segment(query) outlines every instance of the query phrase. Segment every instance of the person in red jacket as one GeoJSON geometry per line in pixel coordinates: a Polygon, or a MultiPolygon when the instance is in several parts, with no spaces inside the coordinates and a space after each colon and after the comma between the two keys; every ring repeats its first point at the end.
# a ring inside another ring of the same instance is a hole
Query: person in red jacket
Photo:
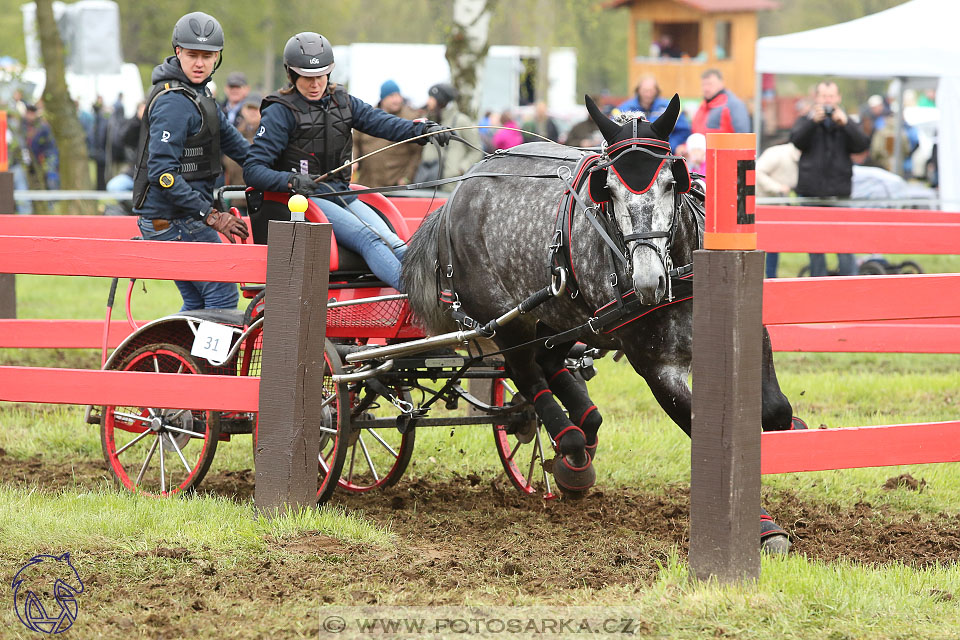
{"type": "Polygon", "coordinates": [[[709,69],[701,75],[701,84],[703,100],[693,119],[691,128],[693,133],[749,133],[751,129],[750,116],[744,103],[730,91],[726,90],[721,72],[715,69],[709,69]]]}

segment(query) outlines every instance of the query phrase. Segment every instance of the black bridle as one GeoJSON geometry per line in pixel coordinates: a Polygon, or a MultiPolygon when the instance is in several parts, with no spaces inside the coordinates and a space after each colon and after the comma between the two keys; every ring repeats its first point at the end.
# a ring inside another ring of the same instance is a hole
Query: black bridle
{"type": "MultiPolygon", "coordinates": [[[[685,160],[680,156],[676,156],[669,153],[658,153],[646,147],[653,146],[669,149],[669,144],[657,139],[634,137],[608,146],[604,145],[601,149],[602,159],[596,166],[590,169],[591,172],[607,170],[622,156],[630,153],[639,152],[646,154],[654,158],[672,163],[685,160]]],[[[621,237],[626,243],[635,242],[641,246],[647,246],[659,254],[662,262],[664,257],[658,246],[648,240],[667,238],[666,252],[668,256],[674,239],[677,225],[678,211],[676,199],[670,226],[668,230],[626,234],[621,237]]],[[[675,195],[679,195],[676,188],[676,178],[673,182],[675,195]]],[[[633,126],[636,133],[636,119],[633,126]]]]}

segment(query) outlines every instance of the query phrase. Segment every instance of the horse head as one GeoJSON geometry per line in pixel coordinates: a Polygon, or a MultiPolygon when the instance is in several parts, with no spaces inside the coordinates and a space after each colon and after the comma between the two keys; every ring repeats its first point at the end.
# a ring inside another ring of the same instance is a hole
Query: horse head
{"type": "Polygon", "coordinates": [[[614,217],[623,237],[632,272],[632,283],[639,299],[650,304],[659,304],[667,289],[667,280],[670,267],[670,245],[676,223],[676,194],[689,190],[690,180],[684,160],[672,155],[668,138],[676,124],[680,111],[679,97],[675,94],[666,110],[652,123],[642,117],[628,117],[625,122],[617,122],[605,116],[587,95],[585,100],[588,111],[606,141],[599,169],[591,178],[591,196],[596,201],[608,200],[612,202],[614,217]]]}

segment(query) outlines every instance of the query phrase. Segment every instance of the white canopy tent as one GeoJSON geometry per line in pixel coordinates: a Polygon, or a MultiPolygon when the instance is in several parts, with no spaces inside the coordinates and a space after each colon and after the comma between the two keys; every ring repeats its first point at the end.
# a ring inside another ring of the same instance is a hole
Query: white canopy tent
{"type": "Polygon", "coordinates": [[[893,8],[844,23],[792,34],[761,38],[757,41],[755,68],[758,80],[762,73],[881,78],[938,78],[937,103],[941,114],[938,137],[940,185],[940,197],[954,207],[960,206],[960,117],[960,13],[960,0],[912,0],[893,8]]]}

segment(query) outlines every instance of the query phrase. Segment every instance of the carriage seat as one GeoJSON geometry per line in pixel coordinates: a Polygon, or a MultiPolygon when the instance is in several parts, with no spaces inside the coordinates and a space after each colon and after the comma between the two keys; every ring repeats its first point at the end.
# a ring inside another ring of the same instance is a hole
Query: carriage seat
{"type": "MultiPolygon", "coordinates": [[[[330,252],[330,282],[346,282],[353,286],[383,287],[387,285],[378,279],[372,272],[361,255],[337,243],[335,235],[332,234],[330,252]]],[[[254,244],[268,244],[268,224],[270,220],[290,221],[290,214],[287,204],[290,194],[264,191],[262,204],[252,202],[251,193],[258,194],[253,190],[248,188],[247,193],[253,240],[254,244]]],[[[305,215],[306,220],[312,222],[328,222],[321,210],[310,200],[305,215]]],[[[389,227],[400,235],[394,222],[378,210],[381,216],[389,227]]]]}
{"type": "Polygon", "coordinates": [[[219,324],[240,327],[244,327],[244,310],[240,309],[202,309],[180,312],[174,315],[182,317],[193,318],[199,320],[213,322],[219,324]]]}

